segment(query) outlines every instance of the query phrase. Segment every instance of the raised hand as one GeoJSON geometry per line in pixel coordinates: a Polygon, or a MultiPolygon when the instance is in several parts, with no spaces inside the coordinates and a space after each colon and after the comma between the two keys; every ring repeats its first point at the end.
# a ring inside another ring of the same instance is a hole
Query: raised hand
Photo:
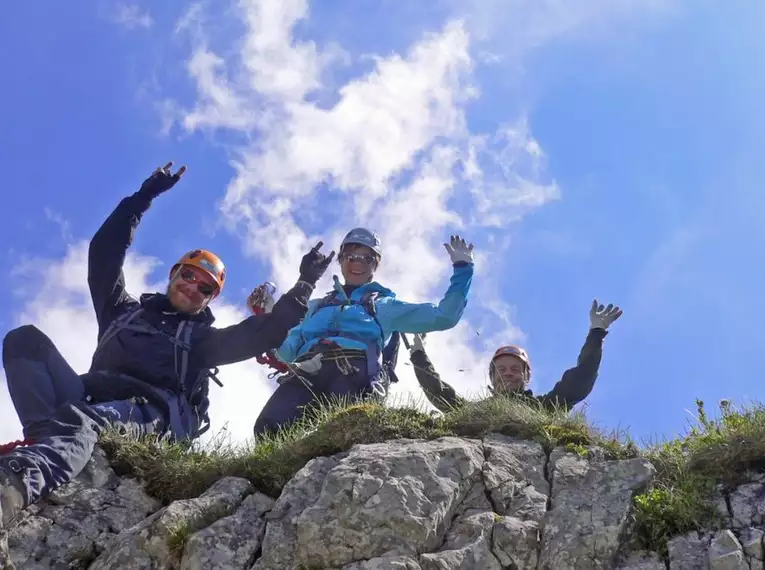
{"type": "Polygon", "coordinates": [[[186,170],[186,166],[181,166],[175,174],[171,174],[171,168],[174,162],[169,162],[163,167],[159,167],[153,172],[151,176],[144,181],[139,191],[141,193],[152,199],[172,188],[180,179],[186,170]]]}
{"type": "Polygon", "coordinates": [[[323,241],[319,241],[307,254],[303,256],[300,266],[300,280],[309,283],[314,286],[323,275],[335,256],[334,250],[327,256],[319,251],[323,245],[323,241]]]}
{"type": "Polygon", "coordinates": [[[450,257],[452,264],[463,262],[466,263],[474,263],[473,251],[474,247],[473,243],[468,243],[465,239],[458,235],[452,235],[449,244],[443,244],[450,257]]]}
{"type": "Polygon", "coordinates": [[[413,340],[411,348],[409,353],[412,353],[416,351],[420,351],[425,352],[424,343],[425,334],[415,333],[417,334],[413,334],[413,340]]]}
{"type": "Polygon", "coordinates": [[[593,302],[590,312],[590,318],[591,328],[599,328],[605,330],[616,320],[624,313],[619,307],[609,303],[607,306],[598,303],[597,298],[593,302]]]}

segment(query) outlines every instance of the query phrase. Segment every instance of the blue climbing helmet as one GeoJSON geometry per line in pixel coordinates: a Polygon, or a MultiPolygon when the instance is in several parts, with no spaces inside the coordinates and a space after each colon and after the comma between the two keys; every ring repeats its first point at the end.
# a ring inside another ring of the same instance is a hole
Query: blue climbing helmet
{"type": "Polygon", "coordinates": [[[361,245],[371,248],[380,258],[382,255],[381,242],[378,234],[364,227],[357,227],[348,232],[341,243],[340,250],[341,252],[347,244],[354,244],[361,245]]]}

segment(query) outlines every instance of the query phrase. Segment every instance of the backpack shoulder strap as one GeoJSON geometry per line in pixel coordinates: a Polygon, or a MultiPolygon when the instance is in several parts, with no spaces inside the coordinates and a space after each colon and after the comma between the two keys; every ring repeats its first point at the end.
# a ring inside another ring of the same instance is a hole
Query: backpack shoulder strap
{"type": "Polygon", "coordinates": [[[344,302],[339,299],[337,293],[333,290],[332,290],[319,300],[314,309],[313,314],[326,307],[331,306],[335,306],[344,304],[344,302]]]}
{"type": "Polygon", "coordinates": [[[98,341],[97,346],[94,352],[94,355],[110,340],[133,321],[143,312],[143,308],[139,306],[139,307],[131,311],[128,311],[120,315],[111,322],[109,326],[98,341]]]}
{"type": "Polygon", "coordinates": [[[175,368],[182,392],[186,391],[186,378],[188,371],[189,356],[191,345],[191,338],[195,322],[184,320],[179,323],[179,325],[175,336],[174,351],[175,368]],[[179,367],[179,360],[180,362],[180,370],[179,367]]]}
{"type": "Polygon", "coordinates": [[[376,301],[379,295],[379,291],[372,291],[365,294],[362,298],[360,302],[361,303],[380,329],[380,350],[382,350],[385,344],[384,333],[385,332],[377,316],[376,301]]]}
{"type": "Polygon", "coordinates": [[[391,338],[383,350],[382,355],[382,364],[387,373],[391,383],[396,383],[398,380],[395,370],[398,356],[401,336],[399,332],[395,331],[391,336],[391,338]]]}

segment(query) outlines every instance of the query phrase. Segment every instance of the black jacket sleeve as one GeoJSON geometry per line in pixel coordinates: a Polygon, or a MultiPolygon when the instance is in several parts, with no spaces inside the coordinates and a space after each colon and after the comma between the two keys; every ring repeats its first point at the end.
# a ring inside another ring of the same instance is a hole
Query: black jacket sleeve
{"type": "Polygon", "coordinates": [[[432,363],[425,352],[421,350],[416,350],[411,353],[411,359],[417,380],[431,404],[441,411],[446,412],[453,408],[462,406],[465,402],[448,383],[442,381],[439,374],[436,372],[432,363]]]}
{"type": "Polygon", "coordinates": [[[90,242],[88,260],[88,283],[99,327],[99,338],[113,318],[116,309],[125,302],[128,297],[125,287],[123,268],[127,252],[132,242],[134,231],[140,222],[142,215],[150,208],[151,200],[138,192],[123,199],[98,230],[90,242]]]}
{"type": "Polygon", "coordinates": [[[561,379],[550,392],[538,398],[544,404],[550,407],[558,406],[570,409],[589,395],[592,390],[597,377],[601,361],[603,340],[607,334],[607,330],[596,328],[590,330],[578,358],[576,366],[565,371],[561,379]]]}
{"type": "Polygon", "coordinates": [[[309,298],[313,290],[309,284],[300,281],[291,289],[281,296],[275,304],[271,313],[251,316],[239,323],[225,328],[208,328],[195,343],[195,349],[199,351],[204,362],[204,367],[209,368],[247,360],[277,348],[283,343],[290,329],[299,324],[307,312],[309,298]]]}

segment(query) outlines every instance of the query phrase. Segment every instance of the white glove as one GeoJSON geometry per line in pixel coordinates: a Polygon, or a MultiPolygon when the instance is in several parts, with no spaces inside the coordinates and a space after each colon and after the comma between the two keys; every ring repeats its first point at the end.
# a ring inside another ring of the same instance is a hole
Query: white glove
{"type": "Polygon", "coordinates": [[[610,325],[621,316],[623,312],[619,307],[612,304],[605,306],[598,303],[597,298],[593,302],[590,312],[590,318],[591,328],[599,328],[605,330],[607,330],[610,325]]]}
{"type": "Polygon", "coordinates": [[[417,333],[413,335],[413,340],[412,345],[410,349],[410,355],[416,351],[420,351],[425,352],[423,341],[425,336],[426,335],[417,333]]]}
{"type": "Polygon", "coordinates": [[[474,263],[473,252],[474,245],[465,241],[466,240],[458,235],[452,235],[449,244],[444,244],[453,264],[460,262],[474,263]]]}

